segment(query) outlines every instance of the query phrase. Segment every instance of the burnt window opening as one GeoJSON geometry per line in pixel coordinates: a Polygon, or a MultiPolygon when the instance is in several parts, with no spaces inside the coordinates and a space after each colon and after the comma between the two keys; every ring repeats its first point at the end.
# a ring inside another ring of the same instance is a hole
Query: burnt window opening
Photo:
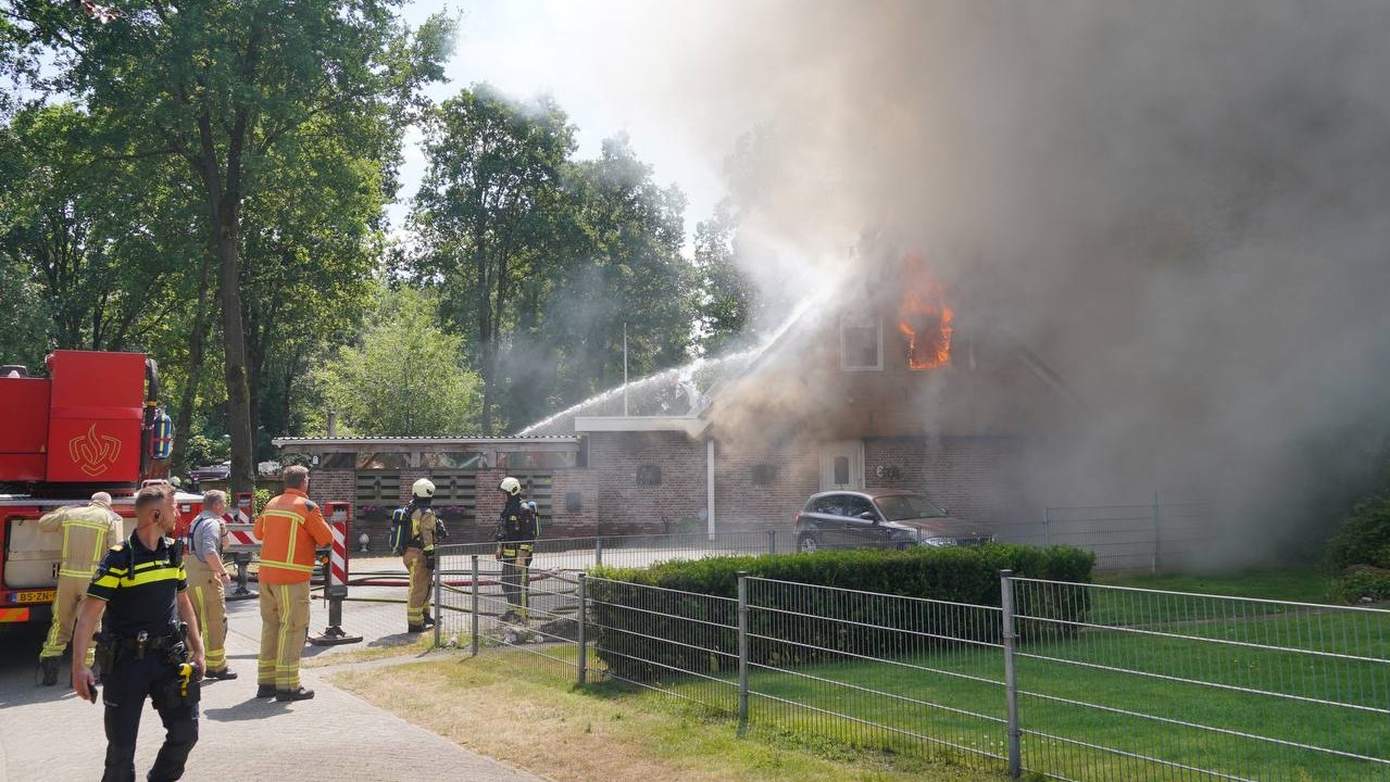
{"type": "Polygon", "coordinates": [[[881,321],[877,319],[858,319],[847,316],[840,321],[841,365],[844,371],[869,371],[882,370],[882,334],[881,321]]]}
{"type": "Polygon", "coordinates": [[[659,486],[662,482],[662,472],[660,467],[656,465],[641,465],[637,468],[636,477],[636,483],[640,486],[659,486]]]}
{"type": "Polygon", "coordinates": [[[850,484],[849,458],[845,456],[835,456],[833,463],[833,472],[834,484],[842,486],[850,484]]]}
{"type": "Polygon", "coordinates": [[[757,464],[752,467],[751,476],[752,484],[756,486],[767,486],[775,483],[777,479],[778,469],[776,465],[770,464],[757,464]]]}

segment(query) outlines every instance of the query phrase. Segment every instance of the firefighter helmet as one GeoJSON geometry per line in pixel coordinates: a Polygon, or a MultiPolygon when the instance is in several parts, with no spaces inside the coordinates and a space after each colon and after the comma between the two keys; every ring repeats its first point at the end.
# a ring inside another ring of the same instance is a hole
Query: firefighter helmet
{"type": "Polygon", "coordinates": [[[519,480],[513,477],[509,476],[503,479],[499,486],[499,490],[511,496],[516,496],[520,494],[522,486],[519,480]]]}
{"type": "Polygon", "coordinates": [[[434,483],[427,478],[420,478],[414,482],[412,489],[413,496],[422,499],[429,499],[434,495],[436,487],[434,483]]]}

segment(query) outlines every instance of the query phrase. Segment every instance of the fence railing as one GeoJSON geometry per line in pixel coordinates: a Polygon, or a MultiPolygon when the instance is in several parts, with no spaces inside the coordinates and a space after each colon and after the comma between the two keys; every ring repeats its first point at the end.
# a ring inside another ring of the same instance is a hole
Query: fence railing
{"type": "Polygon", "coordinates": [[[494,560],[478,557],[478,577],[468,587],[440,590],[444,634],[462,639],[475,653],[506,646],[525,653],[506,658],[567,666],[579,684],[613,683],[662,694],[709,715],[727,717],[738,731],[763,730],[851,747],[1068,780],[1269,779],[1273,780],[1390,779],[1390,611],[1147,590],[1001,576],[999,605],[976,605],[742,576],[736,597],[703,594],[610,580],[562,569],[526,573],[529,595],[505,592],[510,574],[494,560]],[[528,615],[502,617],[524,601],[528,615]]]}

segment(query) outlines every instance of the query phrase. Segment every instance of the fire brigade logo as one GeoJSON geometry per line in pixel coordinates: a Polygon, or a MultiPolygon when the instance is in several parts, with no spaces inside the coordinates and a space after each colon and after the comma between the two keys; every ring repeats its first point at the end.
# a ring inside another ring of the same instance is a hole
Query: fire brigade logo
{"type": "Polygon", "coordinates": [[[68,442],[68,449],[71,460],[88,476],[95,477],[107,471],[118,459],[122,444],[116,437],[108,435],[98,435],[95,430],[95,424],[92,424],[86,434],[75,437],[68,442]]]}

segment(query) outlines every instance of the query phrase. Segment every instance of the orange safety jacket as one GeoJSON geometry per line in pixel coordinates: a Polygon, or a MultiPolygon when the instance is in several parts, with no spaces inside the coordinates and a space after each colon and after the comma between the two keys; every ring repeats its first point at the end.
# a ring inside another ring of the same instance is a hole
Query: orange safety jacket
{"type": "Polygon", "coordinates": [[[261,547],[258,578],[261,583],[276,584],[289,584],[309,581],[314,568],[315,547],[329,545],[332,539],[332,533],[317,505],[300,490],[287,488],[284,493],[271,499],[254,521],[254,533],[261,541],[261,547]]]}

